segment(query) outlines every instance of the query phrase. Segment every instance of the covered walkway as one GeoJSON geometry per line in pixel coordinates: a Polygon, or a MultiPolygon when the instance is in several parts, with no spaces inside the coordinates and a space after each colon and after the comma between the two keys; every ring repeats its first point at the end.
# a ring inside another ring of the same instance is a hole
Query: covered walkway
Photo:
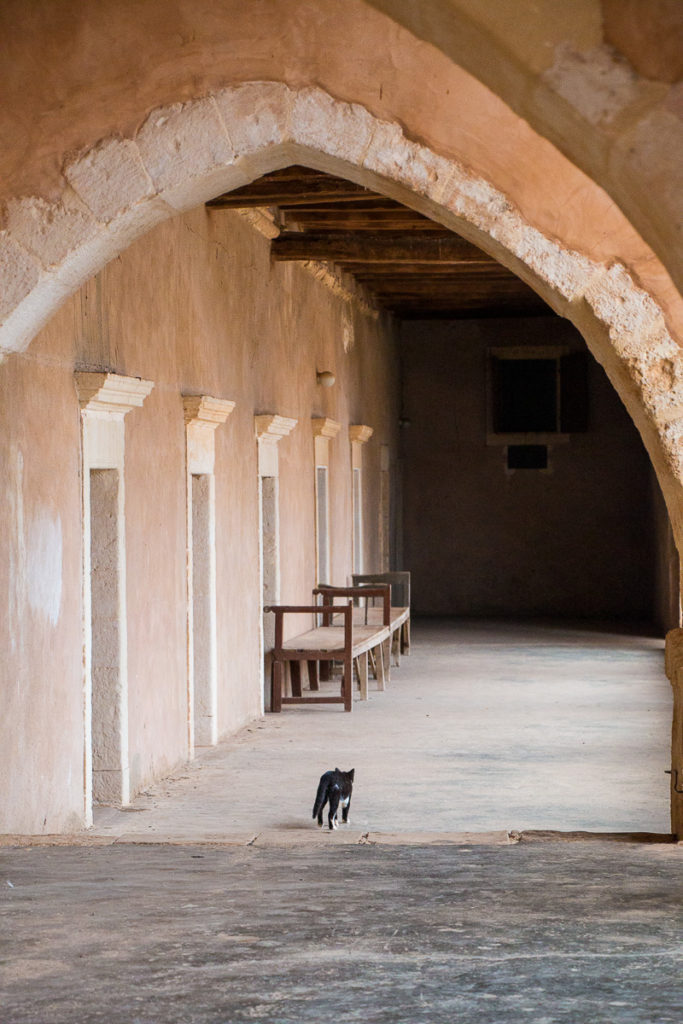
{"type": "Polygon", "coordinates": [[[668,832],[666,764],[671,698],[662,667],[662,641],[643,636],[558,627],[432,622],[415,627],[413,653],[393,675],[390,689],[347,713],[302,707],[266,717],[137,799],[127,812],[101,808],[94,830],[69,837],[5,839],[1,857],[0,930],[10,938],[0,964],[2,1018],[10,1024],[92,1024],[241,1021],[288,1024],[334,1020],[370,1024],[434,1024],[457,1019],[473,1024],[572,1024],[585,1020],[617,1024],[673,1024],[681,1019],[679,845],[659,836],[553,842],[533,829],[668,832]],[[350,827],[331,833],[315,829],[309,815],[318,776],[335,762],[358,773],[350,827]]]}
{"type": "Polygon", "coordinates": [[[373,692],[368,703],[355,702],[352,715],[330,707],[291,708],[257,722],[138,797],[128,811],[100,808],[92,834],[112,838],[182,839],[281,843],[308,841],[356,842],[391,834],[392,840],[425,841],[427,833],[499,833],[535,830],[669,833],[669,761],[671,692],[663,667],[663,641],[646,635],[563,625],[424,620],[413,625],[413,654],[402,661],[385,693],[373,692]],[[319,775],[332,766],[357,771],[350,826],[322,838],[309,817],[319,775]]]}

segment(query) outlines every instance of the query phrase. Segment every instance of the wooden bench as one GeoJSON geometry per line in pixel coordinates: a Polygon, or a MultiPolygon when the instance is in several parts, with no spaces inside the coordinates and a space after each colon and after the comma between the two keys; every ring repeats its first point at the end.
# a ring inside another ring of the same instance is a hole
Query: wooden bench
{"type": "MultiPolygon", "coordinates": [[[[271,710],[280,713],[284,704],[326,704],[343,703],[346,711],[352,711],[354,665],[358,673],[361,699],[368,699],[368,653],[376,651],[376,663],[383,671],[384,659],[381,649],[390,639],[389,616],[390,612],[388,588],[370,588],[368,596],[383,596],[382,622],[364,625],[353,622],[354,608],[351,601],[344,606],[334,605],[333,600],[323,595],[323,604],[303,606],[274,605],[263,609],[275,614],[275,640],[274,644],[271,710]],[[340,695],[319,695],[318,663],[328,663],[341,660],[343,666],[340,695]],[[322,624],[284,641],[284,616],[290,614],[307,614],[322,619],[322,624]],[[303,695],[301,683],[301,662],[307,663],[311,695],[303,695]],[[284,696],[285,670],[289,665],[292,695],[284,696]]],[[[383,689],[383,675],[380,684],[383,689]]]]}
{"type": "MultiPolygon", "coordinates": [[[[410,595],[411,573],[407,571],[395,571],[391,572],[368,574],[353,574],[351,578],[353,586],[358,588],[375,587],[379,585],[389,585],[391,589],[391,608],[392,652],[394,659],[394,664],[400,665],[400,655],[410,655],[410,595]]],[[[377,617],[374,609],[370,609],[369,621],[375,621],[377,617]]]]}
{"type": "Polygon", "coordinates": [[[343,587],[328,585],[321,585],[313,591],[314,596],[322,596],[323,608],[334,607],[335,598],[350,598],[354,601],[353,622],[356,629],[371,627],[379,628],[383,626],[389,626],[389,633],[382,643],[368,652],[373,666],[375,678],[379,680],[379,688],[383,690],[386,682],[390,682],[391,655],[394,637],[400,628],[404,610],[391,607],[391,588],[387,583],[373,586],[351,586],[343,587]],[[373,603],[377,598],[382,601],[378,606],[373,603]]]}

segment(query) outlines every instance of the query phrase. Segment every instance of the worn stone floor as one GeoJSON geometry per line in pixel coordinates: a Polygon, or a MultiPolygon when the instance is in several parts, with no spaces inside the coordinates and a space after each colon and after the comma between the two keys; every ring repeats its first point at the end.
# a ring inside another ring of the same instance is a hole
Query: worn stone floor
{"type": "Polygon", "coordinates": [[[0,850],[0,1007],[2,1024],[195,1024],[363,1022],[367,1024],[520,1024],[680,1024],[683,1014],[681,931],[683,924],[680,847],[672,846],[599,842],[520,843],[508,846],[365,846],[280,848],[141,845],[0,850]]]}
{"type": "Polygon", "coordinates": [[[252,836],[276,829],[297,842],[297,832],[311,830],[310,814],[318,778],[328,768],[356,769],[351,819],[353,833],[413,833],[535,829],[667,832],[672,691],[663,670],[663,640],[637,634],[544,624],[425,621],[414,624],[412,654],[393,670],[389,689],[355,705],[350,715],[338,707],[291,707],[254,724],[138,797],[129,812],[99,809],[95,832],[102,836],[133,835],[184,837],[252,836]]]}
{"type": "Polygon", "coordinates": [[[670,842],[666,797],[671,703],[660,640],[641,635],[543,625],[417,623],[412,656],[393,672],[390,688],[352,711],[298,707],[256,723],[137,799],[130,811],[100,810],[94,830],[74,836],[33,841],[5,838],[0,853],[0,1023],[5,1024],[294,1024],[361,1021],[365,1024],[519,1024],[678,1024],[682,1019],[683,844],[670,842]],[[333,764],[358,771],[350,826],[333,833],[315,829],[309,815],[318,776],[333,764]],[[577,840],[571,830],[597,833],[577,840]]]}

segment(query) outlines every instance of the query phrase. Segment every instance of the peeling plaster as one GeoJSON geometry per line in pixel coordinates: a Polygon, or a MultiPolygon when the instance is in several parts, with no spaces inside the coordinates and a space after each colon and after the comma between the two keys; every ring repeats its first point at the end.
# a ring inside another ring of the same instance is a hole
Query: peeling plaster
{"type": "Polygon", "coordinates": [[[26,563],[26,553],[24,523],[23,488],[23,454],[14,446],[10,451],[7,490],[9,502],[9,533],[15,537],[15,543],[9,543],[9,568],[8,621],[11,650],[15,652],[23,647],[23,635],[26,577],[25,569],[26,563]]]}
{"type": "Polygon", "coordinates": [[[63,547],[61,522],[58,516],[53,516],[46,510],[39,510],[29,525],[26,548],[26,582],[28,602],[33,612],[47,619],[53,627],[57,624],[61,608],[62,594],[62,563],[63,547]]]}
{"type": "Polygon", "coordinates": [[[627,62],[608,46],[600,46],[586,52],[576,51],[570,43],[564,42],[556,47],[554,64],[543,74],[542,79],[559,95],[569,103],[592,125],[609,124],[623,111],[637,100],[639,92],[639,82],[638,77],[627,62]]]}

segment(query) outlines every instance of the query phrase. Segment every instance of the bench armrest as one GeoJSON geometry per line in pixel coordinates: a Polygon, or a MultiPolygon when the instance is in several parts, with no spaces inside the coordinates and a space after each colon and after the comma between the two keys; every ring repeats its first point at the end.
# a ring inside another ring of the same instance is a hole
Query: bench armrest
{"type": "MultiPolygon", "coordinates": [[[[264,612],[271,612],[275,614],[275,632],[274,649],[276,653],[282,650],[283,642],[283,622],[285,614],[311,613],[315,615],[323,615],[325,624],[329,625],[329,621],[325,622],[331,618],[332,608],[318,605],[269,605],[264,607],[264,612]]],[[[334,609],[334,613],[340,613],[344,615],[344,648],[350,652],[352,645],[352,631],[353,627],[352,618],[353,606],[350,602],[343,606],[338,606],[334,609]]]]}

